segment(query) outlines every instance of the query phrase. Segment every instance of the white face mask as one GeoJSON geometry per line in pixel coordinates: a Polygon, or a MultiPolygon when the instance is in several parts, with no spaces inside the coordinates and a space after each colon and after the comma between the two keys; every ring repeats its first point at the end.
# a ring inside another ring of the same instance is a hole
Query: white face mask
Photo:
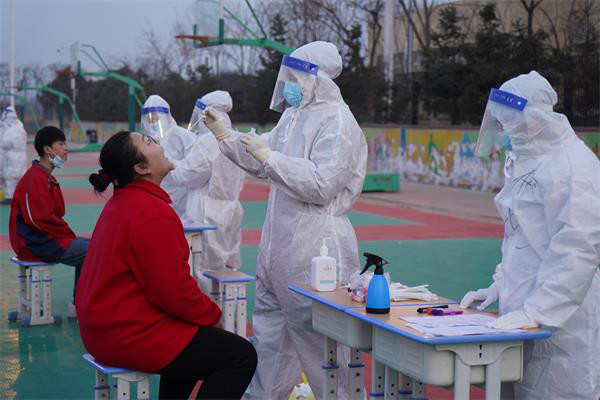
{"type": "Polygon", "coordinates": [[[60,168],[64,167],[65,163],[65,162],[62,158],[57,155],[54,155],[49,158],[50,163],[56,168],[60,168]]]}

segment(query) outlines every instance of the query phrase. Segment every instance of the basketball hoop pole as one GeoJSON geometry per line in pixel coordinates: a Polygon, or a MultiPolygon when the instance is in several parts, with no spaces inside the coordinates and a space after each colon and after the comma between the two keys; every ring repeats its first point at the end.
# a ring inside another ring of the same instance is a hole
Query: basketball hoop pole
{"type": "Polygon", "coordinates": [[[81,69],[80,62],[77,55],[73,57],[77,58],[74,62],[72,59],[72,64],[76,66],[76,73],[82,76],[95,76],[107,78],[113,78],[122,82],[128,86],[128,123],[130,131],[135,131],[136,127],[135,114],[135,110],[136,102],[141,108],[146,99],[146,96],[144,88],[140,83],[135,80],[113,71],[109,70],[108,66],[102,58],[100,54],[94,46],[89,44],[80,44],[76,41],[77,47],[77,52],[80,52],[84,54],[101,69],[101,71],[93,72],[86,72],[81,69]],[[94,52],[95,56],[93,56],[82,48],[89,48],[94,52]],[[138,97],[136,90],[140,92],[142,99],[138,97]]]}
{"type": "Polygon", "coordinates": [[[58,103],[57,105],[60,129],[64,131],[64,103],[69,104],[72,114],[73,119],[77,122],[79,130],[81,132],[81,122],[78,116],[75,105],[71,99],[67,94],[44,85],[41,80],[32,69],[25,67],[22,72],[22,76],[26,76],[28,74],[34,79],[36,87],[27,87],[24,85],[19,89],[24,90],[34,90],[40,92],[45,92],[53,95],[58,98],[58,103]]]}

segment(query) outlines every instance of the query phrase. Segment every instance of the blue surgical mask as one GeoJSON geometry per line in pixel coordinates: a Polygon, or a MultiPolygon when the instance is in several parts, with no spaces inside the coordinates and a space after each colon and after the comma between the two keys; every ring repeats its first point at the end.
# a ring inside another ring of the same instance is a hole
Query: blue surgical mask
{"type": "Polygon", "coordinates": [[[56,168],[60,168],[64,167],[65,163],[65,161],[57,155],[55,155],[51,157],[50,156],[49,160],[52,165],[56,168]]]}
{"type": "Polygon", "coordinates": [[[154,122],[150,124],[150,135],[156,138],[161,137],[161,127],[159,122],[154,122]]]}
{"type": "Polygon", "coordinates": [[[509,136],[506,132],[500,132],[499,134],[500,142],[507,152],[508,151],[512,151],[512,145],[511,140],[509,136]]]}
{"type": "Polygon", "coordinates": [[[283,95],[285,99],[292,107],[297,108],[300,106],[303,96],[300,86],[296,84],[285,82],[283,91],[283,95]]]}

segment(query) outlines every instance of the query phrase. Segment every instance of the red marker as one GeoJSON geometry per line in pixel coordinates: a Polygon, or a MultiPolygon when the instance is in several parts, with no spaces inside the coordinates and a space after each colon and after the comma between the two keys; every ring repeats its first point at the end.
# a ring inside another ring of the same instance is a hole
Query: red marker
{"type": "Polygon", "coordinates": [[[436,316],[456,315],[459,315],[463,314],[463,311],[459,310],[451,310],[447,311],[439,309],[434,309],[433,311],[432,309],[432,314],[436,316]]]}

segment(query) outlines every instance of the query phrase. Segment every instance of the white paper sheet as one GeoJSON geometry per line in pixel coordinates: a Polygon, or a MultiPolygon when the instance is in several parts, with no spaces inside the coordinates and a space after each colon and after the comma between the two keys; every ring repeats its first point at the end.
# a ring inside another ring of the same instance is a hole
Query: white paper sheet
{"type": "Polygon", "coordinates": [[[462,314],[460,315],[438,316],[401,317],[401,319],[407,322],[408,326],[424,334],[435,336],[456,336],[486,334],[495,334],[524,332],[524,330],[500,330],[487,327],[487,323],[497,319],[493,316],[478,314],[462,314]]]}

